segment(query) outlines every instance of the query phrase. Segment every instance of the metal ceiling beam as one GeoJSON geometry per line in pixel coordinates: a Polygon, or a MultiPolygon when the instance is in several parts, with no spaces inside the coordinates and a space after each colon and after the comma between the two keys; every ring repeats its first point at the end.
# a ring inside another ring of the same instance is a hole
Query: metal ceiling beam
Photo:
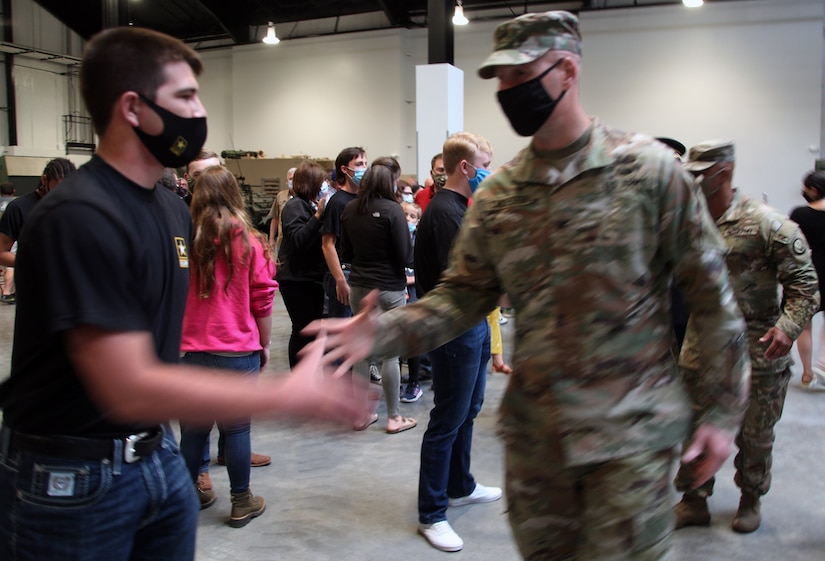
{"type": "Polygon", "coordinates": [[[251,37],[250,26],[250,15],[233,3],[225,0],[201,0],[200,3],[212,16],[228,34],[236,44],[246,44],[252,42],[254,38],[251,37]]]}
{"type": "Polygon", "coordinates": [[[101,17],[103,29],[112,27],[125,26],[129,25],[128,8],[127,0],[102,0],[101,9],[101,17]]]}
{"type": "Polygon", "coordinates": [[[428,64],[435,64],[445,63],[454,65],[454,32],[451,20],[454,10],[453,2],[442,0],[428,0],[428,64]]]}

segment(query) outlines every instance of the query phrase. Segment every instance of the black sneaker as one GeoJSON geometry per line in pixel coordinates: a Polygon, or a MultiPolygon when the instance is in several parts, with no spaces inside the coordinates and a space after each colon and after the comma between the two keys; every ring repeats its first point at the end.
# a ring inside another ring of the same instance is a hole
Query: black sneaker
{"type": "Polygon", "coordinates": [[[382,380],[382,377],[378,368],[376,364],[370,363],[369,367],[370,381],[376,384],[380,384],[382,380]]]}
{"type": "Polygon", "coordinates": [[[421,397],[423,393],[418,383],[413,384],[408,384],[400,397],[400,401],[406,403],[410,403],[418,401],[421,397]]]}
{"type": "Polygon", "coordinates": [[[0,297],[0,301],[1,301],[6,304],[12,305],[16,303],[16,294],[10,294],[8,295],[3,295],[0,297]]]}

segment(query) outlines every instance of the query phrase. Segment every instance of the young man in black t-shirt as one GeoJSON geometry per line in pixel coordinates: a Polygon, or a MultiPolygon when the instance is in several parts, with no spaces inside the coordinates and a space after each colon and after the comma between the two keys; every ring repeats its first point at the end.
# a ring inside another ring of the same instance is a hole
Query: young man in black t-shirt
{"type": "Polygon", "coordinates": [[[348,282],[350,264],[341,262],[341,215],[346,205],[356,198],[359,184],[367,168],[366,151],[359,147],[351,147],[343,149],[336,158],[335,167],[335,180],[338,185],[338,191],[331,196],[326,205],[323,219],[324,223],[322,233],[322,248],[329,272],[325,275],[324,284],[328,299],[328,316],[334,318],[352,317],[349,300],[350,289],[348,282]]]}
{"type": "MultiPolygon", "coordinates": [[[[435,406],[430,414],[430,420],[422,441],[418,499],[419,531],[435,548],[445,551],[457,551],[463,548],[463,541],[447,520],[447,507],[496,501],[501,498],[502,489],[478,484],[469,470],[474,420],[482,406],[486,384],[486,371],[490,356],[490,332],[486,319],[479,324],[429,353],[431,363],[435,406]]],[[[447,175],[445,186],[436,192],[423,214],[418,226],[415,249],[416,292],[420,298],[436,287],[443,271],[447,269],[449,254],[462,222],[472,193],[489,171],[493,150],[486,139],[473,133],[461,132],[449,137],[444,143],[443,160],[447,175]]]]}
{"type": "Polygon", "coordinates": [[[33,210],[22,233],[16,264],[19,286],[11,376],[0,392],[4,420],[0,436],[0,559],[138,559],[193,560],[199,507],[192,482],[167,423],[173,417],[193,423],[264,413],[296,414],[348,421],[360,412],[343,384],[319,375],[322,346],[314,345],[289,376],[241,379],[233,373],[178,366],[182,319],[188,287],[191,226],[188,209],[172,191],[155,187],[165,167],[181,167],[200,151],[206,135],[206,113],[198,97],[199,56],[177,39],[146,29],[124,27],[105,30],[86,44],[80,73],[82,93],[100,141],[97,155],[33,210]]]}

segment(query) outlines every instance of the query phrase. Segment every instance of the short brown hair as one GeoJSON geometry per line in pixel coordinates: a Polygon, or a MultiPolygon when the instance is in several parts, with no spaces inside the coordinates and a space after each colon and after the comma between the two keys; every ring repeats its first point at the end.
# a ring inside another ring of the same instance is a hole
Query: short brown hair
{"type": "Polygon", "coordinates": [[[214,158],[219,160],[218,154],[213,151],[205,149],[201,149],[192,161],[189,162],[186,167],[186,173],[189,174],[189,168],[193,162],[214,158]]]}
{"type": "Polygon", "coordinates": [[[165,67],[170,62],[186,62],[196,76],[202,72],[202,64],[198,54],[178,39],[149,29],[130,27],[117,27],[104,30],[93,37],[85,47],[80,72],[81,92],[95,130],[100,135],[105,133],[111,120],[112,110],[118,98],[127,91],[133,91],[155,101],[157,89],[166,82],[165,67]]]}

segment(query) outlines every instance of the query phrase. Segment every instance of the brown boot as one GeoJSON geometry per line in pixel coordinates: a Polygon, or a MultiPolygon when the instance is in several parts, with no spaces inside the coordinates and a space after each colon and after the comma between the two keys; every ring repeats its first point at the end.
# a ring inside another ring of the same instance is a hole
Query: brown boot
{"type": "Polygon", "coordinates": [[[742,533],[751,533],[758,529],[761,523],[760,504],[760,496],[746,492],[742,492],[738,510],[732,522],[732,529],[737,532],[742,533]]]}
{"type": "Polygon", "coordinates": [[[215,492],[214,492],[210,476],[208,472],[204,472],[199,475],[195,486],[200,502],[200,509],[202,510],[211,506],[215,503],[217,497],[215,492]]]}
{"type": "Polygon", "coordinates": [[[250,489],[242,493],[232,493],[231,499],[232,507],[229,523],[230,527],[239,528],[245,526],[254,518],[262,514],[265,509],[265,500],[261,497],[253,496],[250,489]]]}
{"type": "MultiPolygon", "coordinates": [[[[271,456],[259,454],[252,452],[250,459],[250,463],[251,467],[262,467],[267,466],[271,464],[271,456]]],[[[220,465],[225,465],[225,460],[224,456],[219,455],[217,458],[216,463],[220,465]]]]}
{"type": "Polygon", "coordinates": [[[710,515],[707,504],[707,498],[695,495],[685,494],[680,502],[674,507],[675,523],[675,530],[687,526],[708,526],[710,522],[710,515]]]}

